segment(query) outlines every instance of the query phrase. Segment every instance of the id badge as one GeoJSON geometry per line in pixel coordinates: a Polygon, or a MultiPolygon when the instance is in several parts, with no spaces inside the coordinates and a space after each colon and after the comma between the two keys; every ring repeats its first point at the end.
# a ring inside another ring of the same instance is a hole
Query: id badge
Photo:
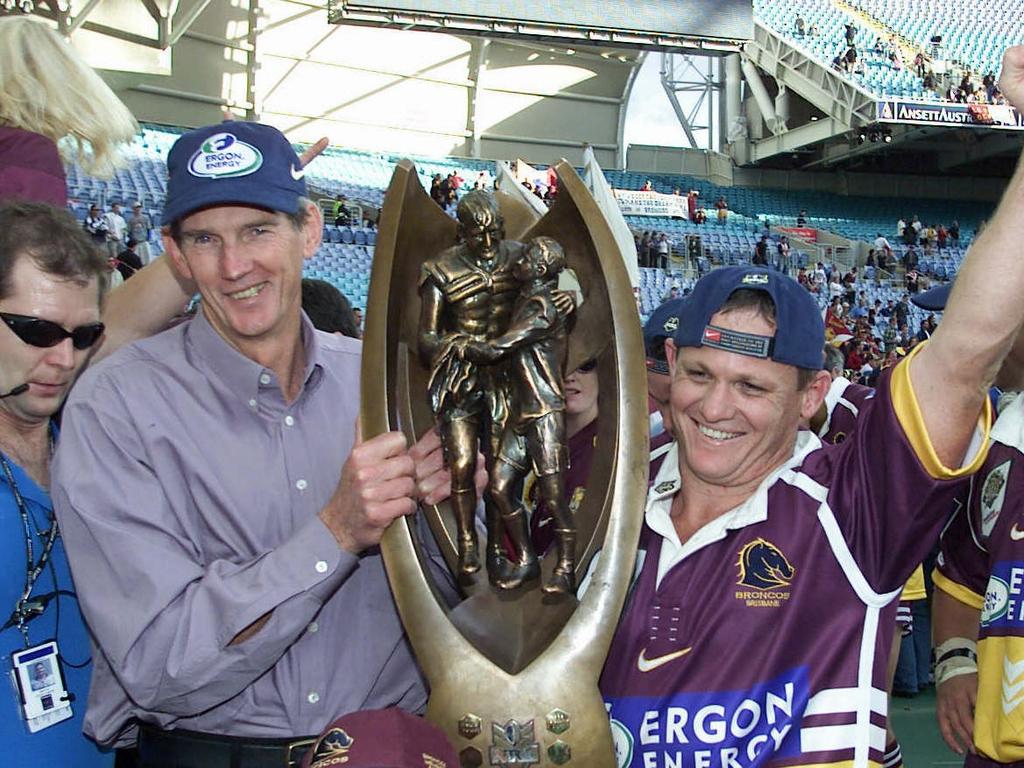
{"type": "Polygon", "coordinates": [[[11,674],[20,699],[19,703],[29,731],[34,733],[71,717],[72,710],[58,659],[58,649],[56,641],[50,641],[40,645],[11,653],[12,667],[11,674]]]}

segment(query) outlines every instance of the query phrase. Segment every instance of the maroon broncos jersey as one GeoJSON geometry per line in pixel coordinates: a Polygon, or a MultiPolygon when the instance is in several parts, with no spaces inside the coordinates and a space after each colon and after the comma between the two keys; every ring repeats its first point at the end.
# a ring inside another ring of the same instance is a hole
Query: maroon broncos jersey
{"type": "Polygon", "coordinates": [[[873,399],[875,392],[873,388],[853,383],[843,377],[836,377],[832,382],[825,401],[827,417],[818,434],[824,444],[837,444],[843,442],[856,427],[858,418],[862,410],[873,399]]]}
{"type": "Polygon", "coordinates": [[[974,741],[978,754],[968,756],[967,766],[994,765],[1024,762],[1024,497],[1024,396],[1018,396],[1000,415],[991,432],[992,445],[983,467],[971,480],[966,502],[961,506],[942,535],[942,547],[935,575],[936,587],[980,611],[978,642],[978,687],[974,718],[974,741]]]}
{"type": "Polygon", "coordinates": [[[650,491],[641,543],[644,556],[640,573],[615,635],[600,683],[612,723],[619,766],[634,768],[830,765],[863,766],[881,764],[885,745],[887,663],[895,624],[896,596],[936,536],[965,476],[984,460],[984,450],[973,450],[970,465],[957,470],[942,467],[930,446],[904,364],[883,375],[872,405],[861,413],[858,426],[840,445],[826,446],[811,432],[799,431],[791,458],[767,477],[745,503],[712,521],[681,545],[668,512],[680,481],[677,449],[674,445],[650,491]]]}

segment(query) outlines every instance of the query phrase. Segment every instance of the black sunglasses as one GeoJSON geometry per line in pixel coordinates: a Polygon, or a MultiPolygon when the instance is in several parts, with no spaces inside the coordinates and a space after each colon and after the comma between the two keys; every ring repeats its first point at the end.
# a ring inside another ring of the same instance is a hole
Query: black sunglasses
{"type": "Polygon", "coordinates": [[[74,349],[85,350],[93,346],[102,335],[105,329],[104,323],[95,323],[79,326],[70,331],[54,322],[30,316],[0,312],[0,317],[18,338],[31,346],[47,348],[55,346],[66,338],[71,338],[74,349]]]}

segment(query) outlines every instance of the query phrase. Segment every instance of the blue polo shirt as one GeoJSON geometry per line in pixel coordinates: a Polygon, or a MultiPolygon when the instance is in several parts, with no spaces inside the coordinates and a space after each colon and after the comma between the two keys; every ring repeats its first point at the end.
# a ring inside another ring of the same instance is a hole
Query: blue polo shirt
{"type": "MultiPolygon", "coordinates": [[[[106,768],[113,765],[114,753],[100,751],[94,743],[83,735],[82,728],[92,669],[88,634],[75,598],[65,594],[50,601],[43,614],[28,622],[29,639],[32,645],[57,638],[65,683],[74,698],[72,705],[73,717],[33,734],[28,732],[10,677],[12,652],[24,650],[22,634],[13,626],[0,631],[0,662],[7,684],[0,684],[0,744],[5,765],[45,768],[106,768]]],[[[23,592],[26,575],[26,552],[22,521],[14,495],[4,472],[0,471],[0,621],[0,626],[7,622],[23,592]]],[[[33,529],[33,555],[38,558],[45,540],[35,532],[48,530],[52,505],[49,495],[18,465],[10,463],[15,482],[29,512],[33,529]]],[[[62,540],[58,537],[51,553],[52,568],[47,566],[36,581],[32,595],[40,595],[60,590],[72,593],[74,589],[62,540]]]]}

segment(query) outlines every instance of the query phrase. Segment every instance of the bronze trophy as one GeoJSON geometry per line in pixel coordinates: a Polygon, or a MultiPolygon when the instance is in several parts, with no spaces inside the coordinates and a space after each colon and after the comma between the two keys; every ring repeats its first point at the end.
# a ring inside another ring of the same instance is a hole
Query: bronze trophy
{"type": "Polygon", "coordinates": [[[607,222],[575,171],[564,161],[558,164],[559,198],[541,219],[510,195],[471,191],[460,200],[457,221],[445,215],[423,189],[409,160],[397,165],[385,200],[372,268],[363,355],[362,426],[367,436],[402,428],[410,439],[437,424],[453,480],[453,496],[442,505],[424,509],[429,527],[466,598],[451,610],[437,598],[409,519],[392,524],[381,545],[401,618],[432,689],[426,716],[446,731],[465,768],[573,765],[602,768],[616,765],[609,721],[596,685],[631,578],[646,494],[648,456],[645,369],[640,325],[628,276],[607,222]],[[600,389],[598,445],[582,503],[573,515],[563,499],[562,473],[567,465],[561,375],[596,358],[600,389]],[[519,493],[529,470],[555,518],[555,548],[540,559],[533,550],[519,493]],[[478,504],[473,479],[478,449],[485,455],[490,482],[482,500],[488,539],[481,548],[476,527],[478,504]],[[558,274],[567,269],[573,273],[582,291],[582,303],[557,288],[558,274]],[[576,601],[577,581],[589,568],[588,587],[576,601]]]}

